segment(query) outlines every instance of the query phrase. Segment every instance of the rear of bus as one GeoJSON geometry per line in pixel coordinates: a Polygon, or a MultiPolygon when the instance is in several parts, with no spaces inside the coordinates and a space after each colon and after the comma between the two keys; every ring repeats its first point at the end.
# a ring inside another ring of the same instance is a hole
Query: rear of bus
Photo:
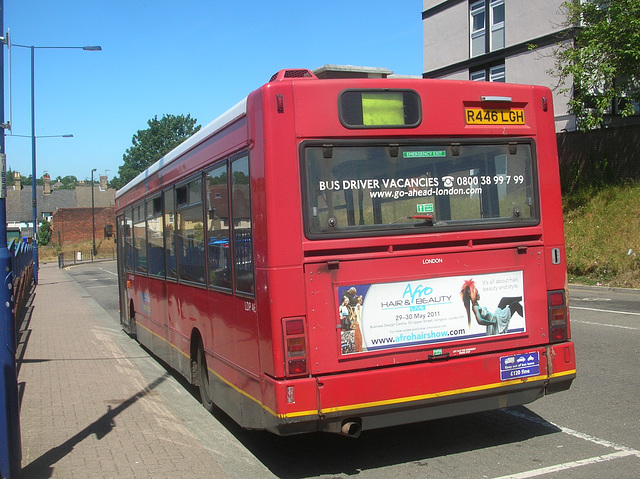
{"type": "Polygon", "coordinates": [[[300,206],[286,202],[293,215],[281,234],[270,228],[284,252],[282,264],[270,271],[269,289],[274,335],[283,344],[269,381],[277,399],[272,405],[276,422],[269,428],[281,433],[319,430],[355,435],[364,430],[529,403],[545,394],[568,389],[575,375],[574,347],[570,341],[561,201],[551,91],[542,87],[475,82],[453,82],[422,80],[321,80],[310,78],[270,85],[263,92],[264,110],[286,107],[274,119],[265,119],[265,131],[281,122],[281,141],[295,143],[296,167],[278,171],[278,180],[265,180],[300,206]],[[298,272],[303,281],[291,282],[298,272]]]}

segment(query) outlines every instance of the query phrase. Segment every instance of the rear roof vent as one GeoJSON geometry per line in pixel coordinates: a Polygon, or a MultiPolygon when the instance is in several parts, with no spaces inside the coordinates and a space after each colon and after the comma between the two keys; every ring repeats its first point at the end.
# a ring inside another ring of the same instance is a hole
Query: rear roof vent
{"type": "Polygon", "coordinates": [[[278,72],[272,76],[269,82],[280,81],[288,79],[311,78],[317,78],[310,70],[306,69],[286,69],[278,72]]]}

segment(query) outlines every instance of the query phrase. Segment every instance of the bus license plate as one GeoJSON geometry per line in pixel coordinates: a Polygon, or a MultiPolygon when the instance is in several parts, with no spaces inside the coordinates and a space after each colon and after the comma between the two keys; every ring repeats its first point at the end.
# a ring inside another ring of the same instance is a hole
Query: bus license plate
{"type": "Polygon", "coordinates": [[[525,117],[523,109],[492,109],[470,108],[465,108],[465,116],[466,124],[471,125],[521,125],[525,124],[525,117]]]}

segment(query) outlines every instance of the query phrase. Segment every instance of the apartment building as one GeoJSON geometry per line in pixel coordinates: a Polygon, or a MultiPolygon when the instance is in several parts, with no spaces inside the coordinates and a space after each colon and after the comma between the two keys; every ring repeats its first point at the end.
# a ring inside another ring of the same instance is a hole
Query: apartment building
{"type": "Polygon", "coordinates": [[[568,111],[568,93],[562,94],[556,86],[558,80],[548,73],[554,65],[554,50],[562,41],[571,41],[570,31],[565,24],[565,16],[561,7],[564,0],[423,0],[424,56],[424,70],[423,77],[460,80],[492,81],[544,85],[554,90],[554,108],[556,119],[556,131],[575,131],[575,119],[568,111]]]}

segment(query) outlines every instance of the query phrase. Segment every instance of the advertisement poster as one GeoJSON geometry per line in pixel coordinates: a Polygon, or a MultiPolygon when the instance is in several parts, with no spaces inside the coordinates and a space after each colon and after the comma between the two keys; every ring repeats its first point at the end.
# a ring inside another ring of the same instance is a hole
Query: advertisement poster
{"type": "Polygon", "coordinates": [[[467,340],[484,336],[520,333],[525,331],[523,278],[522,271],[515,271],[471,276],[462,276],[389,283],[348,285],[337,287],[342,355],[369,351],[452,341],[467,340]]]}

